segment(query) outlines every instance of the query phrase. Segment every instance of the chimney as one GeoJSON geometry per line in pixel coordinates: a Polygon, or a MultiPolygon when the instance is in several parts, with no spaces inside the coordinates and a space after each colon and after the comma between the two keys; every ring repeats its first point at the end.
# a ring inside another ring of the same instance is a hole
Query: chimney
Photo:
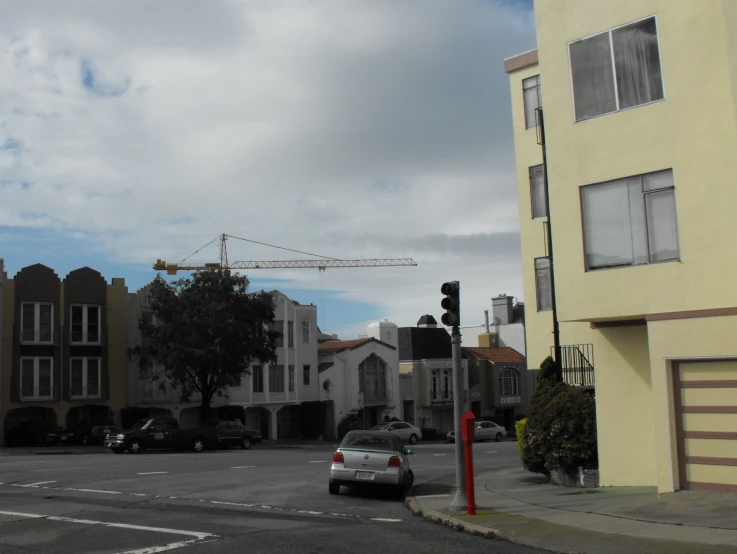
{"type": "Polygon", "coordinates": [[[488,310],[484,310],[485,316],[485,330],[487,334],[490,332],[489,316],[489,312],[488,310]]]}
{"type": "Polygon", "coordinates": [[[513,311],[513,296],[507,296],[506,294],[502,294],[497,297],[492,298],[493,316],[493,323],[496,325],[507,325],[512,323],[514,318],[513,311]]]}
{"type": "Polygon", "coordinates": [[[437,322],[432,315],[427,314],[422,316],[417,323],[418,328],[438,328],[437,322]]]}

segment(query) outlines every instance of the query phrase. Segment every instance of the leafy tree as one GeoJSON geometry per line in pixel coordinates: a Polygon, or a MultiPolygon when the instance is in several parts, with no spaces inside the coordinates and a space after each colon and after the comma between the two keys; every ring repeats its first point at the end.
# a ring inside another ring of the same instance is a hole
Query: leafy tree
{"type": "Polygon", "coordinates": [[[182,401],[187,401],[194,394],[201,393],[201,416],[204,421],[209,417],[211,402],[215,395],[220,396],[230,387],[240,386],[242,376],[250,373],[249,368],[254,363],[276,363],[276,342],[282,333],[265,329],[266,325],[274,323],[274,303],[272,295],[266,292],[248,293],[248,277],[232,274],[229,270],[196,272],[192,277],[168,283],[159,275],[150,284],[149,301],[153,319],[142,318],[139,323],[143,343],[129,352],[137,357],[141,377],[157,381],[163,390],[167,385],[180,389],[182,401]]]}

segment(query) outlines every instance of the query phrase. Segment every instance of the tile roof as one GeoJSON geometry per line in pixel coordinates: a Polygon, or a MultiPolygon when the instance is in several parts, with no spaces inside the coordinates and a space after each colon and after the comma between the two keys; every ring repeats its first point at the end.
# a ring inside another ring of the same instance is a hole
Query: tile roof
{"type": "Polygon", "coordinates": [[[395,347],[384,342],[380,341],[373,337],[366,337],[360,339],[344,341],[328,341],[318,345],[318,353],[322,354],[329,353],[336,353],[357,348],[371,342],[375,342],[395,350],[395,347]]]}
{"type": "Polygon", "coordinates": [[[525,357],[514,349],[509,347],[493,348],[469,347],[462,347],[463,354],[471,358],[478,360],[488,360],[496,364],[502,364],[506,363],[517,364],[521,364],[525,363],[525,357]]]}

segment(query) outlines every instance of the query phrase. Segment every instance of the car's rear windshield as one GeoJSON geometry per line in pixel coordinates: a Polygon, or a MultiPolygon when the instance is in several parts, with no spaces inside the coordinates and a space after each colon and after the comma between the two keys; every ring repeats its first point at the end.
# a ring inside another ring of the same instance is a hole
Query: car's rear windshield
{"type": "Polygon", "coordinates": [[[386,451],[396,451],[395,444],[391,437],[386,437],[367,435],[354,435],[345,437],[340,448],[377,450],[386,451]]]}

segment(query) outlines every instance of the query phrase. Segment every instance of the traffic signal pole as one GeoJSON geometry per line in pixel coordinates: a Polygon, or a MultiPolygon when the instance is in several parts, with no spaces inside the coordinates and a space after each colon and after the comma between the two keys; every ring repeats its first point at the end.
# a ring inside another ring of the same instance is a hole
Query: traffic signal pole
{"type": "Polygon", "coordinates": [[[454,390],[454,417],[456,472],[456,482],[455,493],[450,506],[451,511],[465,511],[468,505],[466,471],[465,457],[461,419],[463,411],[463,399],[464,387],[461,354],[461,334],[458,326],[452,326],[452,354],[454,390]]]}

